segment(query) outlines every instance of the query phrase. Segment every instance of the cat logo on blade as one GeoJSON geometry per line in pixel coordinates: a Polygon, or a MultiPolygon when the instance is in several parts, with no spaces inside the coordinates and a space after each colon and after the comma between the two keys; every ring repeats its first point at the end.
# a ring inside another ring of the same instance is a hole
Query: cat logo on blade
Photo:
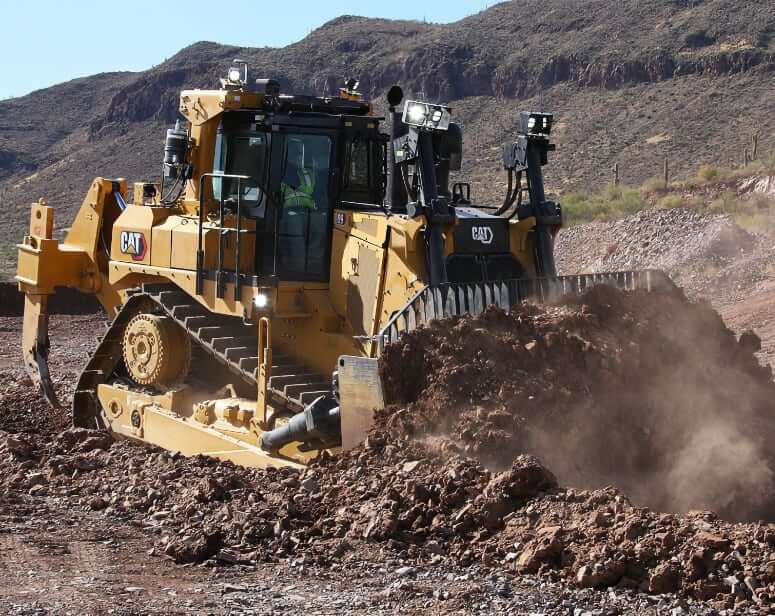
{"type": "Polygon", "coordinates": [[[147,243],[142,233],[134,231],[122,231],[120,237],[120,249],[122,253],[131,255],[132,259],[136,261],[142,261],[145,257],[147,250],[147,243]]]}
{"type": "Polygon", "coordinates": [[[493,232],[491,227],[487,226],[472,226],[472,239],[486,245],[488,245],[492,243],[494,236],[493,232]]]}

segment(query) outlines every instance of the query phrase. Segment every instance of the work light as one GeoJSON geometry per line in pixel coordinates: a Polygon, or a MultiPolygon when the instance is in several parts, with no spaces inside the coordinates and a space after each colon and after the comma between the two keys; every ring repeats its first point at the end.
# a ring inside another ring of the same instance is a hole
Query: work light
{"type": "Polygon", "coordinates": [[[264,309],[268,307],[269,303],[269,298],[265,293],[260,293],[255,295],[253,299],[254,304],[256,308],[260,309],[264,309]]]}
{"type": "Polygon", "coordinates": [[[417,101],[406,100],[402,119],[404,123],[410,125],[431,130],[435,130],[444,131],[448,129],[451,118],[450,108],[444,106],[417,101]]]}
{"type": "Polygon", "coordinates": [[[553,118],[552,114],[533,112],[520,112],[520,132],[527,135],[544,136],[549,136],[551,130],[553,118]]]}

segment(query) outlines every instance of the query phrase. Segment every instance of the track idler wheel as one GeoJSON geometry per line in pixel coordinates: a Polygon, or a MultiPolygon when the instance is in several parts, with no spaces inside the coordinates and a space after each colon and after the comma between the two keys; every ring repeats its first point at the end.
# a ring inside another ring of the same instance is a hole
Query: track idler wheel
{"type": "Polygon", "coordinates": [[[133,317],[126,326],[122,344],[123,359],[129,376],[137,383],[143,385],[170,386],[183,380],[188,372],[191,359],[191,344],[187,332],[176,323],[170,317],[145,313],[141,313],[133,317]]]}

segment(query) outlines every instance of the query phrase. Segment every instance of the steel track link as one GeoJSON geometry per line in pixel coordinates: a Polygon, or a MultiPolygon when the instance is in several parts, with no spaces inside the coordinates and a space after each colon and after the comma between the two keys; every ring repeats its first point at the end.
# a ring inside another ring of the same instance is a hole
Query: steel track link
{"type": "MultiPolygon", "coordinates": [[[[129,298],[119,312],[79,377],[73,401],[73,421],[76,426],[95,428],[107,427],[97,400],[97,388],[99,384],[109,382],[122,365],[121,343],[124,330],[130,319],[141,311],[167,315],[187,331],[192,340],[212,358],[224,366],[246,386],[256,392],[258,363],[257,332],[255,326],[243,323],[241,319],[212,313],[193,298],[170,284],[145,284],[140,288],[129,291],[129,298]]],[[[284,408],[291,412],[298,412],[320,395],[329,394],[331,390],[331,379],[315,373],[283,353],[273,350],[273,362],[269,384],[269,403],[278,408],[284,408]]]]}

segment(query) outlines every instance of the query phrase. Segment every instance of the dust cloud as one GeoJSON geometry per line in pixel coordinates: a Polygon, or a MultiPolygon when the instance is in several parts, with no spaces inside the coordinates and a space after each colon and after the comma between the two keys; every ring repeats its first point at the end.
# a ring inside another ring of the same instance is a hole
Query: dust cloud
{"type": "Polygon", "coordinates": [[[775,519],[775,455],[768,444],[775,441],[775,390],[770,369],[759,365],[755,357],[758,341],[751,333],[738,340],[708,304],[689,302],[679,290],[625,293],[599,286],[580,298],[570,298],[563,306],[521,306],[508,315],[494,310],[480,316],[421,329],[389,348],[383,360],[383,374],[392,400],[409,406],[397,422],[406,433],[442,438],[444,447],[471,455],[493,469],[506,468],[519,453],[536,454],[565,486],[591,489],[612,485],[624,491],[636,503],[656,510],[680,513],[693,509],[710,510],[729,520],[775,519]]]}

